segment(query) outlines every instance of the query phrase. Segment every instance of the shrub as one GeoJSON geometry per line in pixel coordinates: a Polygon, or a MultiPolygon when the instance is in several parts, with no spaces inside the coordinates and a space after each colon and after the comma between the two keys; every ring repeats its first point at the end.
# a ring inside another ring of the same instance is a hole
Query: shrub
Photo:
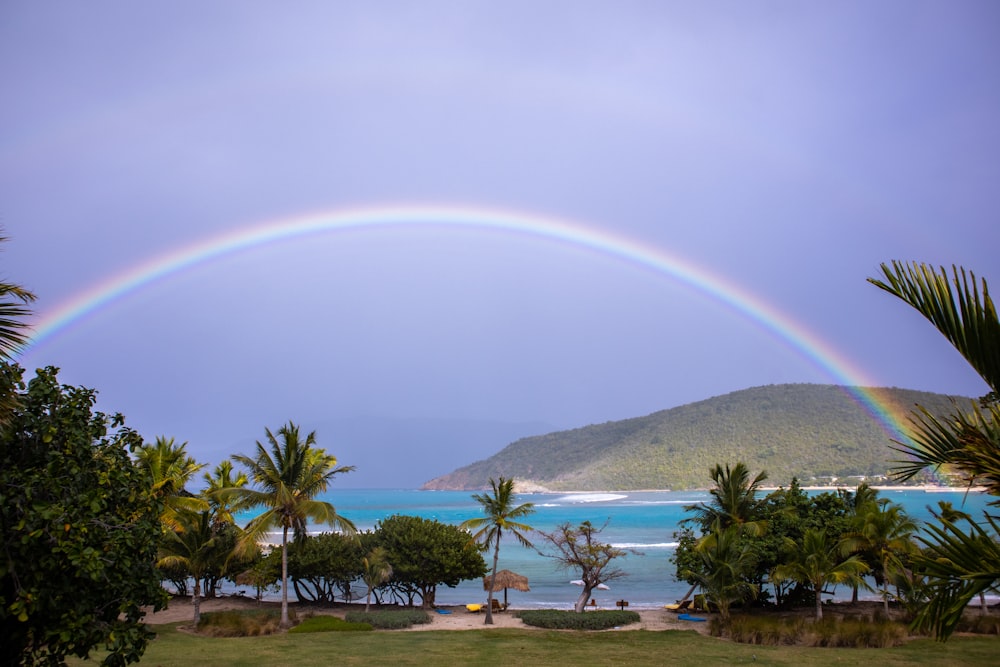
{"type": "Polygon", "coordinates": [[[345,616],[347,621],[359,623],[366,623],[377,629],[404,629],[416,625],[429,623],[431,618],[427,611],[419,609],[407,609],[403,610],[383,610],[370,612],[356,611],[349,611],[345,616]]]}
{"type": "MultiPolygon", "coordinates": [[[[773,646],[782,645],[794,645],[800,641],[806,624],[805,620],[798,618],[789,619],[746,615],[732,616],[726,629],[731,640],[741,643],[773,646]]],[[[723,633],[723,628],[713,619],[712,634],[720,637],[723,633]]]]}
{"type": "MultiPolygon", "coordinates": [[[[235,637],[256,636],[272,634],[280,630],[280,613],[276,610],[261,610],[239,611],[227,611],[209,612],[202,614],[197,630],[203,634],[216,637],[235,637]]],[[[291,621],[295,620],[295,612],[289,611],[291,621]]]]}
{"type": "Polygon", "coordinates": [[[712,633],[719,637],[724,633],[735,642],[762,645],[795,645],[821,647],[882,648],[900,645],[907,634],[905,626],[895,622],[884,620],[844,619],[845,620],[825,619],[819,622],[811,622],[801,618],[789,618],[742,615],[733,617],[725,628],[713,620],[712,633]]]}
{"type": "Polygon", "coordinates": [[[960,621],[955,630],[957,632],[962,632],[980,634],[988,634],[993,635],[1000,634],[1000,617],[994,616],[968,615],[960,621]]]}
{"type": "Polygon", "coordinates": [[[370,623],[348,621],[335,616],[327,615],[317,615],[305,619],[299,624],[289,630],[289,633],[339,632],[350,631],[372,631],[373,627],[370,623]]]}
{"type": "Polygon", "coordinates": [[[613,610],[601,611],[593,611],[582,613],[551,609],[549,610],[525,610],[518,613],[519,618],[527,625],[549,629],[600,630],[621,626],[637,622],[641,620],[638,612],[613,610]]]}

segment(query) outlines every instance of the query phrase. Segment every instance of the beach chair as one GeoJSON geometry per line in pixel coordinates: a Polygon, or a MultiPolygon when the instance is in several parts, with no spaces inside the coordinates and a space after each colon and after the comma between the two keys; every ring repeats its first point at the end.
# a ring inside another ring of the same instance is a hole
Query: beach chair
{"type": "Polygon", "coordinates": [[[496,598],[492,599],[491,612],[499,612],[506,611],[507,607],[507,604],[501,604],[496,598]]]}
{"type": "Polygon", "coordinates": [[[482,604],[466,604],[466,609],[471,613],[479,613],[483,609],[484,605],[482,604]]]}

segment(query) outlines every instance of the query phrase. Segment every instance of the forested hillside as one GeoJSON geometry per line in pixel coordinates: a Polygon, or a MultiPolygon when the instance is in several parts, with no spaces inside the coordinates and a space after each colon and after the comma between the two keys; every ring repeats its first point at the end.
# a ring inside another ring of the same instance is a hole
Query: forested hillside
{"type": "MultiPolygon", "coordinates": [[[[484,487],[490,477],[513,476],[520,482],[555,490],[615,490],[700,488],[707,485],[710,465],[743,460],[753,471],[766,470],[773,483],[787,484],[794,475],[804,484],[828,482],[830,477],[884,476],[898,457],[884,428],[845,388],[833,385],[790,384],[756,387],[640,417],[526,438],[512,443],[493,456],[425,483],[425,489],[476,489],[484,487]]],[[[907,414],[917,402],[938,415],[950,411],[954,399],[966,406],[971,399],[893,388],[868,390],[877,394],[881,403],[893,406],[894,414],[907,414]]]]}

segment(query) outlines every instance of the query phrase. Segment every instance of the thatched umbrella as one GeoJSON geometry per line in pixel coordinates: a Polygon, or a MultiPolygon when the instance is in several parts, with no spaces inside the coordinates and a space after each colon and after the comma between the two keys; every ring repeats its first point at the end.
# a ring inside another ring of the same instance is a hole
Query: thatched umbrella
{"type": "MultiPolygon", "coordinates": [[[[493,589],[494,593],[502,589],[504,592],[504,606],[507,607],[507,589],[510,588],[525,592],[530,591],[527,577],[505,569],[496,572],[495,583],[493,589]]],[[[483,586],[485,591],[489,591],[491,578],[491,574],[483,577],[483,586]]]]}

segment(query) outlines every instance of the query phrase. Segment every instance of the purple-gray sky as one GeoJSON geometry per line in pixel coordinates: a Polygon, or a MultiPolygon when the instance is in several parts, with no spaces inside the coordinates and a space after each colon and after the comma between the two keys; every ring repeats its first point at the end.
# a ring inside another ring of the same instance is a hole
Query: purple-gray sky
{"type": "MultiPolygon", "coordinates": [[[[95,2],[3,3],[0,8],[0,223],[10,240],[2,248],[0,274],[36,292],[39,321],[84,290],[165,253],[261,223],[346,208],[420,203],[518,211],[614,232],[643,246],[669,252],[756,295],[814,333],[876,384],[971,395],[987,389],[946,342],[913,312],[865,282],[883,261],[898,259],[962,265],[996,283],[1000,165],[1000,7],[994,2],[905,2],[459,2],[445,3],[95,2]]],[[[517,436],[635,416],[763,383],[837,381],[804,355],[717,299],[619,259],[542,239],[473,229],[358,230],[269,245],[182,271],[109,305],[31,349],[20,359],[25,366],[58,365],[64,382],[98,388],[104,409],[119,411],[150,440],[161,433],[182,440],[200,460],[216,462],[290,419],[318,432],[319,444],[360,470],[338,483],[348,486],[411,486],[492,453],[517,436]]]]}

